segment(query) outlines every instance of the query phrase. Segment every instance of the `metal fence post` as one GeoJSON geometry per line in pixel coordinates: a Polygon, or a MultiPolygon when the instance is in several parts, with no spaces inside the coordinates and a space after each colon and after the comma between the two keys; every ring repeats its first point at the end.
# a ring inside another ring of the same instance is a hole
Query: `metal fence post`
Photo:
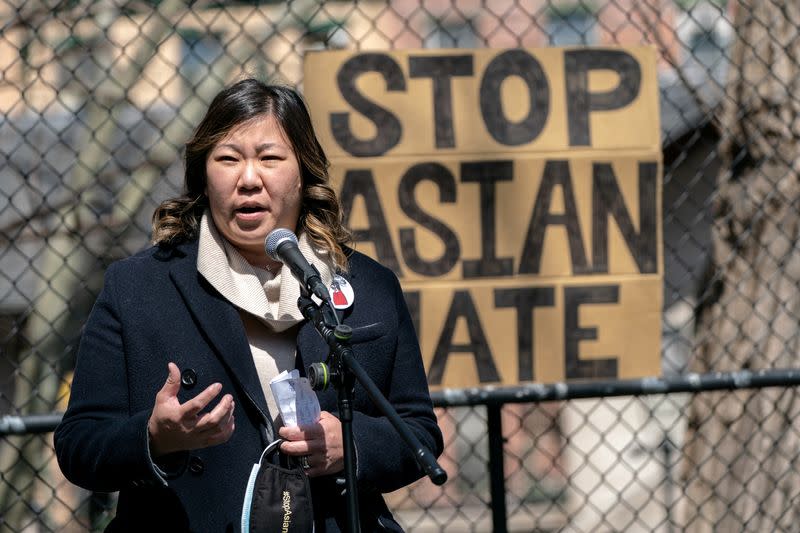
{"type": "Polygon", "coordinates": [[[505,492],[504,453],[504,442],[501,417],[502,404],[488,403],[487,408],[488,448],[489,459],[488,463],[490,484],[490,500],[491,504],[493,529],[494,533],[507,533],[507,514],[505,492]]]}

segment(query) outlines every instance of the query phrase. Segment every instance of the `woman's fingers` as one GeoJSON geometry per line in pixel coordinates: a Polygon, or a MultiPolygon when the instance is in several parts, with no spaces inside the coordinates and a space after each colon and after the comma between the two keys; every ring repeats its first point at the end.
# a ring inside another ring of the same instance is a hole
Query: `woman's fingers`
{"type": "Polygon", "coordinates": [[[308,455],[314,451],[311,446],[311,441],[304,440],[294,441],[285,440],[281,445],[280,449],[284,454],[297,456],[308,455]]]}
{"type": "Polygon", "coordinates": [[[197,420],[195,428],[200,432],[214,431],[226,427],[232,419],[234,408],[234,402],[232,396],[227,393],[212,410],[199,416],[197,420]]]}
{"type": "Polygon", "coordinates": [[[168,375],[164,385],[157,395],[156,401],[160,403],[164,403],[176,398],[180,388],[180,372],[176,364],[170,361],[168,364],[168,375]]]}
{"type": "Polygon", "coordinates": [[[279,429],[279,435],[284,438],[291,441],[306,440],[312,440],[324,437],[324,429],[319,422],[310,426],[300,427],[296,426],[290,427],[284,426],[279,429]]]}
{"type": "Polygon", "coordinates": [[[227,442],[233,433],[235,426],[235,422],[232,414],[225,419],[224,423],[218,426],[214,426],[212,430],[203,434],[203,447],[213,446],[227,442]]]}
{"type": "Polygon", "coordinates": [[[189,419],[195,417],[220,393],[222,386],[220,383],[215,383],[210,385],[196,396],[182,404],[181,409],[182,417],[189,419]]]}

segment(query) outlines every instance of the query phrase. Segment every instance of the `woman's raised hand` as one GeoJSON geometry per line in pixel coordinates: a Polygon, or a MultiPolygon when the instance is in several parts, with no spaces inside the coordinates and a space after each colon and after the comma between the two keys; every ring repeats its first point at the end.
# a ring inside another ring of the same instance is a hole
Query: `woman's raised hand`
{"type": "Polygon", "coordinates": [[[216,406],[208,412],[200,413],[220,393],[222,386],[218,383],[212,384],[193,398],[181,404],[177,396],[180,389],[180,369],[171,361],[168,365],[168,377],[162,389],[157,393],[154,408],[148,422],[151,455],[155,457],[174,452],[209,447],[226,442],[231,436],[234,430],[234,402],[230,393],[223,396],[216,406]]]}

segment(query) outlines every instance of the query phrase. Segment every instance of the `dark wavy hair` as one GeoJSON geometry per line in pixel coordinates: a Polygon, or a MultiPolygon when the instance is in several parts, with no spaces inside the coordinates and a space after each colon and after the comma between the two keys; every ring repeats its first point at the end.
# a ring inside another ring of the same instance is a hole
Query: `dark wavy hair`
{"type": "Polygon", "coordinates": [[[202,214],[209,205],[205,192],[207,180],[206,161],[211,150],[236,127],[260,116],[273,116],[283,129],[299,162],[302,180],[302,203],[297,227],[299,231],[305,231],[316,245],[330,254],[337,268],[345,271],[347,262],[344,247],[351,239],[351,233],[343,227],[341,206],[329,181],[329,162],[315,134],[307,108],[301,96],[292,88],[279,85],[270,85],[254,79],[244,79],[221,91],[212,101],[205,116],[185,146],[185,172],[184,195],[162,202],[153,214],[152,241],[158,245],[174,245],[197,237],[202,214]]]}

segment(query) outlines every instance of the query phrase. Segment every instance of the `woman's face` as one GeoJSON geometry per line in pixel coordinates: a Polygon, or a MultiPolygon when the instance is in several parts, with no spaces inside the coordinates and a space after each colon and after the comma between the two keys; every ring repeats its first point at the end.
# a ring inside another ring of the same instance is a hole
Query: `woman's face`
{"type": "Polygon", "coordinates": [[[290,143],[275,118],[270,115],[256,118],[236,127],[211,150],[206,161],[207,182],[206,191],[213,220],[220,233],[240,251],[244,258],[254,265],[263,267],[267,261],[264,245],[265,238],[273,229],[281,227],[295,232],[302,201],[302,182],[299,162],[290,143]]]}

